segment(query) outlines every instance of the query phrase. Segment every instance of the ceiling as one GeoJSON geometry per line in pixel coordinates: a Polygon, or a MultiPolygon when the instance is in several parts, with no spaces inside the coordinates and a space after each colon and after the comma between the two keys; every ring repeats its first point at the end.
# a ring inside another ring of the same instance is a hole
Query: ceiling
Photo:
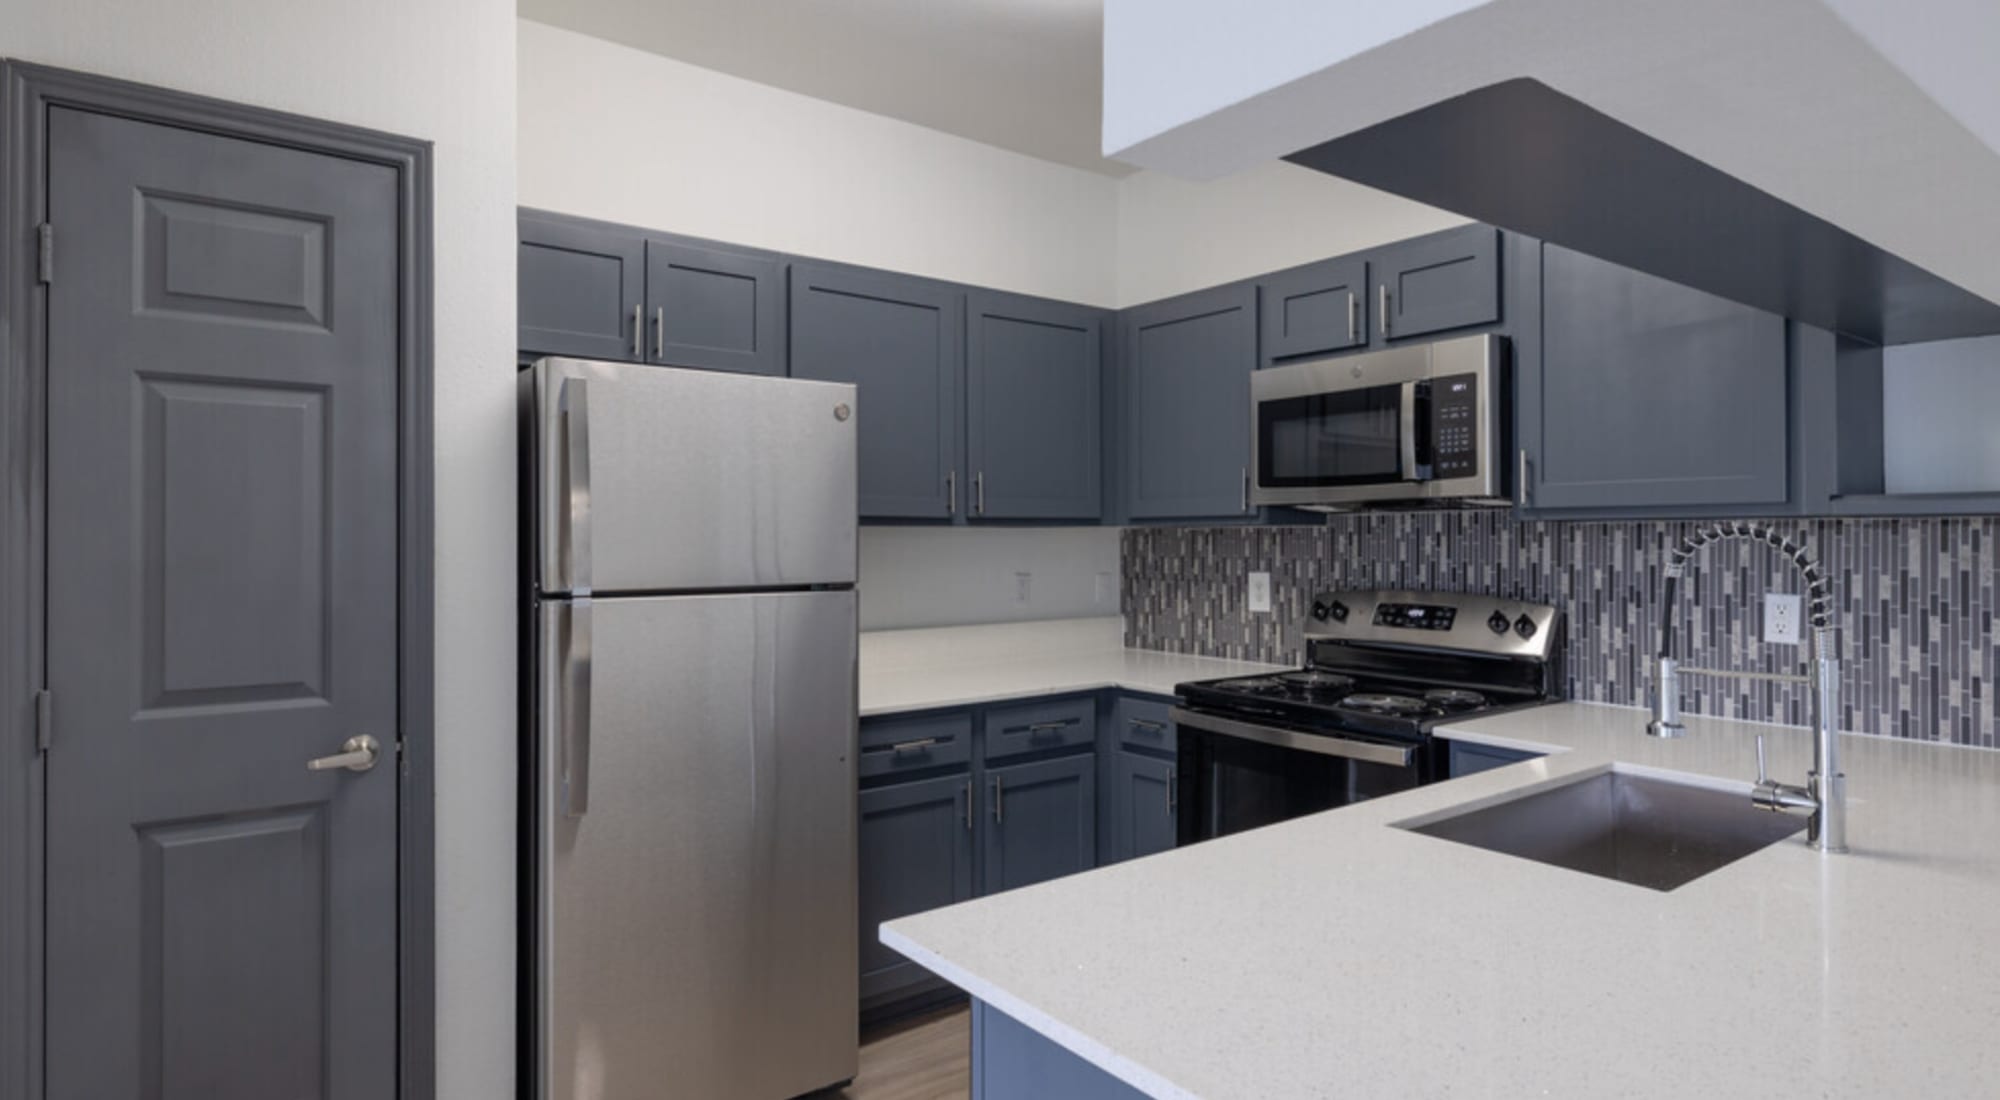
{"type": "Polygon", "coordinates": [[[1114,176],[1135,170],[1100,155],[1103,0],[575,0],[518,0],[520,16],[798,93],[910,122],[1025,154],[1114,176]]]}

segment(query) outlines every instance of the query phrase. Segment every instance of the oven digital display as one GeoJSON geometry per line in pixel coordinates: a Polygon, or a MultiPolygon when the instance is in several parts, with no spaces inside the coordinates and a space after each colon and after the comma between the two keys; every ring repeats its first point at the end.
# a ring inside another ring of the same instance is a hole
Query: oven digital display
{"type": "Polygon", "coordinates": [[[1449,606],[1410,604],[1380,604],[1376,610],[1372,624],[1379,626],[1418,630],[1446,631],[1452,629],[1457,609],[1449,606]]]}

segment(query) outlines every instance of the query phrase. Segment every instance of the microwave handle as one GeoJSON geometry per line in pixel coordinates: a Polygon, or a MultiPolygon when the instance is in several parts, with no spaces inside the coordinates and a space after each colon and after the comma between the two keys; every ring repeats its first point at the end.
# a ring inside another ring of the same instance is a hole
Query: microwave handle
{"type": "Polygon", "coordinates": [[[1401,446],[1400,467],[1404,480],[1411,481],[1421,480],[1417,461],[1416,416],[1419,382],[1407,381],[1401,384],[1400,407],[1400,434],[1401,446]]]}

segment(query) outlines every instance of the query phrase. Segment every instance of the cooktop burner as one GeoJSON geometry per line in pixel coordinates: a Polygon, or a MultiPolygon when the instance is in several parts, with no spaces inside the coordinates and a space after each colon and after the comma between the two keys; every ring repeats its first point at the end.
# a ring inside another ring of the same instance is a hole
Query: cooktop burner
{"type": "Polygon", "coordinates": [[[1460,711],[1481,708],[1490,704],[1487,696],[1475,691],[1445,688],[1425,691],[1423,698],[1431,704],[1448,711],[1460,711]]]}
{"type": "Polygon", "coordinates": [[[1424,700],[1404,695],[1380,693],[1358,693],[1348,695],[1340,700],[1339,706],[1344,709],[1361,711],[1376,714],[1411,717],[1436,713],[1438,708],[1424,700]]]}
{"type": "Polygon", "coordinates": [[[1299,671],[1280,674],[1276,679],[1282,683],[1302,690],[1310,694],[1344,694],[1353,690],[1357,681],[1352,677],[1315,669],[1308,669],[1299,671]]]}

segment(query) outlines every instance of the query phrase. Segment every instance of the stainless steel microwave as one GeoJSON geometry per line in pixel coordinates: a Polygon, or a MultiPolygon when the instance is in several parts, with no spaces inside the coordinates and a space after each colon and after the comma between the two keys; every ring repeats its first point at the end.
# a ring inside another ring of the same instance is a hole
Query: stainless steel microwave
{"type": "Polygon", "coordinates": [[[1252,499],[1256,504],[1333,511],[1389,502],[1506,505],[1507,406],[1505,385],[1506,340],[1498,335],[1477,335],[1273,367],[1253,373],[1252,499]]]}

